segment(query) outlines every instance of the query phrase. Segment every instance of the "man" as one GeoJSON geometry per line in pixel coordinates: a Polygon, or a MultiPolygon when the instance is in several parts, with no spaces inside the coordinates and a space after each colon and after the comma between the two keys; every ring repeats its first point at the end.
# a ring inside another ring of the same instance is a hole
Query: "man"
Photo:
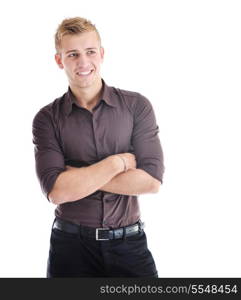
{"type": "Polygon", "coordinates": [[[137,195],[158,192],[164,170],[162,150],[158,136],[158,129],[151,103],[142,95],[108,86],[100,76],[100,67],[104,57],[104,51],[98,31],[92,23],[85,19],[77,17],[63,20],[57,30],[55,37],[56,54],[55,59],[60,69],[64,69],[68,78],[69,86],[67,93],[41,109],[33,119],[33,142],[35,146],[36,171],[43,192],[50,202],[56,205],[54,221],[51,234],[47,273],[47,277],[158,277],[154,260],[147,246],[146,237],[140,217],[137,195]]]}

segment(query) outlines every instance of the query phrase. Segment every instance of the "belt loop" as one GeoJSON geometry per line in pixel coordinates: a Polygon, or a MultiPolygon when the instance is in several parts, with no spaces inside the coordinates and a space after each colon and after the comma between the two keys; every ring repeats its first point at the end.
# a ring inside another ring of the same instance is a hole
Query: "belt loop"
{"type": "Polygon", "coordinates": [[[138,222],[138,230],[140,234],[143,230],[144,228],[144,221],[143,223],[140,219],[138,222]]]}
{"type": "Polygon", "coordinates": [[[123,240],[126,240],[126,227],[123,227],[123,240]]]}

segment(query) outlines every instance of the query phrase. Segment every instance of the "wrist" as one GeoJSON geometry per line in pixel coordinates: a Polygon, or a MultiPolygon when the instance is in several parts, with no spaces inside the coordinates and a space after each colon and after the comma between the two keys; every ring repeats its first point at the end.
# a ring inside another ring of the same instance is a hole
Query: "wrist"
{"type": "Polygon", "coordinates": [[[124,164],[121,158],[116,155],[112,155],[107,158],[110,162],[116,174],[116,175],[124,171],[124,164]]]}
{"type": "Polygon", "coordinates": [[[127,167],[125,159],[120,155],[116,155],[122,162],[123,166],[123,170],[122,168],[123,172],[125,172],[127,171],[127,167]]]}

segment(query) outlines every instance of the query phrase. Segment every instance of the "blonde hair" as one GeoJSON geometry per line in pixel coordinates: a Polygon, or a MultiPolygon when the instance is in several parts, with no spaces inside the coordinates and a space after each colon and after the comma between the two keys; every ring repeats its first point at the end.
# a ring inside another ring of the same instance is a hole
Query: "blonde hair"
{"type": "Polygon", "coordinates": [[[86,32],[95,31],[99,40],[100,40],[101,43],[101,39],[99,33],[94,24],[93,24],[88,20],[84,18],[78,17],[73,17],[75,18],[70,18],[64,19],[58,27],[56,32],[55,35],[55,46],[57,53],[61,47],[61,43],[64,36],[67,35],[71,35],[78,34],[86,32]]]}

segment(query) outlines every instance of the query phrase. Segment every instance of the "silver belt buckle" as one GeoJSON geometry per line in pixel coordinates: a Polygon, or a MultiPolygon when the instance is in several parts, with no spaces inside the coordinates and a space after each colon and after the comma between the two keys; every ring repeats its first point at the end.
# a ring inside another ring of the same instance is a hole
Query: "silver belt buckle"
{"type": "Polygon", "coordinates": [[[109,240],[109,238],[106,238],[102,239],[104,238],[99,238],[98,236],[99,230],[109,230],[109,228],[96,228],[96,240],[101,241],[105,240],[109,240]]]}

